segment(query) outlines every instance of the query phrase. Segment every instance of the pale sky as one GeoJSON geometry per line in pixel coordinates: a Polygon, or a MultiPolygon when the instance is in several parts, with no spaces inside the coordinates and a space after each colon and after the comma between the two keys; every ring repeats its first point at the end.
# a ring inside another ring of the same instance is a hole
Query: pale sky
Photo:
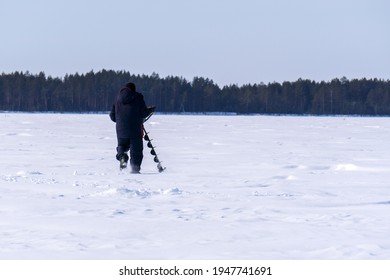
{"type": "Polygon", "coordinates": [[[128,71],[133,74],[148,74],[157,73],[162,77],[170,75],[183,77],[190,81],[196,76],[208,78],[220,85],[293,81],[299,78],[324,81],[345,76],[349,79],[358,78],[371,78],[390,79],[390,0],[164,0],[0,0],[0,25],[1,31],[0,54],[0,73],[10,73],[16,71],[27,71],[36,74],[42,71],[54,77],[62,77],[66,74],[83,73],[104,69],[128,71]]]}

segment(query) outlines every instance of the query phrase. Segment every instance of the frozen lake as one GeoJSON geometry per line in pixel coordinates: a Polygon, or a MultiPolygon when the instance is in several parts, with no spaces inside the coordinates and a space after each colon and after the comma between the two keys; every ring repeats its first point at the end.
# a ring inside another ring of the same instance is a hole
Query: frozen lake
{"type": "Polygon", "coordinates": [[[115,126],[107,115],[79,114],[30,114],[0,113],[1,126],[0,213],[0,259],[390,259],[390,119],[357,117],[196,116],[155,115],[146,125],[161,160],[167,168],[164,173],[159,173],[145,144],[142,174],[130,174],[129,170],[119,171],[119,165],[115,158],[116,137],[115,126]]]}

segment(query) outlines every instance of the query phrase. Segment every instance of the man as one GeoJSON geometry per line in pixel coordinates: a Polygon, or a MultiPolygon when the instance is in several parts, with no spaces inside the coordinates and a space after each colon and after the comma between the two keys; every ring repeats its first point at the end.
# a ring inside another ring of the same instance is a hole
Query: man
{"type": "Polygon", "coordinates": [[[153,109],[146,107],[143,95],[137,92],[135,84],[130,82],[125,85],[120,91],[110,113],[110,117],[113,122],[116,122],[116,131],[118,142],[116,159],[120,162],[120,169],[126,168],[129,157],[127,153],[130,149],[130,162],[132,173],[140,173],[141,165],[143,157],[143,120],[150,114],[153,109]]]}

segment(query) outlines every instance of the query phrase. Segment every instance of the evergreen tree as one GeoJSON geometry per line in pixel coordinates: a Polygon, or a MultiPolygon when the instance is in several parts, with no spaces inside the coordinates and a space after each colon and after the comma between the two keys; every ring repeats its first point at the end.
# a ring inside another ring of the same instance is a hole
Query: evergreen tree
{"type": "Polygon", "coordinates": [[[342,114],[379,115],[390,115],[390,81],[374,79],[357,79],[349,80],[345,77],[333,79],[329,82],[317,82],[301,79],[294,82],[273,83],[265,84],[230,85],[221,88],[208,78],[196,77],[190,82],[183,78],[170,76],[162,78],[156,73],[149,75],[135,75],[125,71],[102,70],[98,72],[91,71],[84,74],[68,74],[63,79],[47,77],[44,72],[34,75],[28,72],[16,72],[9,74],[1,73],[0,78],[0,110],[15,111],[47,111],[70,112],[103,111],[109,111],[120,89],[127,81],[132,81],[137,85],[137,89],[144,94],[147,104],[155,104],[160,112],[225,112],[269,114],[342,114]]]}

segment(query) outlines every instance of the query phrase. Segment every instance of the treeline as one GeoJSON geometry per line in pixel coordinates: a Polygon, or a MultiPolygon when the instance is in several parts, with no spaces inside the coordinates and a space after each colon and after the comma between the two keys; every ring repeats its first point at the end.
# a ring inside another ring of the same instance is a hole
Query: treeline
{"type": "Polygon", "coordinates": [[[170,76],[161,79],[158,74],[146,75],[134,75],[124,71],[103,70],[96,73],[92,71],[88,73],[67,75],[63,78],[54,78],[46,75],[42,72],[35,75],[28,72],[16,72],[9,74],[2,73],[0,77],[0,110],[9,111],[92,112],[106,111],[110,109],[119,89],[128,81],[133,81],[137,86],[137,90],[143,93],[147,104],[156,105],[159,112],[231,112],[247,114],[255,113],[262,114],[334,114],[383,115],[390,115],[390,81],[375,79],[357,79],[337,78],[327,82],[318,82],[301,79],[291,82],[245,85],[241,86],[233,85],[225,86],[221,88],[210,79],[199,77],[195,77],[191,82],[183,78],[170,76]]]}

